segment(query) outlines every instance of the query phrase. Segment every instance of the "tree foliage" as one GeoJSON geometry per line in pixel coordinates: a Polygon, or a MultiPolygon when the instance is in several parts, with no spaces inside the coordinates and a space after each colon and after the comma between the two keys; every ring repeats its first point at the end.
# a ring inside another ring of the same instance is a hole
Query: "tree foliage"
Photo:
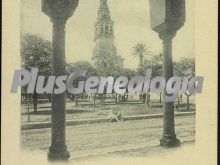
{"type": "Polygon", "coordinates": [[[39,69],[39,74],[46,76],[51,75],[51,67],[52,49],[51,42],[44,39],[36,35],[28,34],[26,34],[21,37],[21,51],[22,67],[23,67],[28,70],[30,70],[34,67],[39,69]]]}
{"type": "Polygon", "coordinates": [[[122,57],[121,56],[117,54],[117,50],[113,47],[105,46],[106,47],[99,48],[95,48],[95,50],[92,59],[94,63],[95,69],[96,67],[97,73],[101,76],[113,76],[118,75],[118,71],[119,73],[122,68],[123,70],[123,61],[124,61],[122,57]]]}
{"type": "Polygon", "coordinates": [[[174,62],[174,75],[182,76],[184,75],[184,71],[189,68],[192,68],[193,73],[195,70],[195,59],[193,58],[184,57],[179,60],[180,61],[174,62]]]}
{"type": "Polygon", "coordinates": [[[155,55],[153,56],[152,54],[151,58],[147,59],[146,58],[143,62],[143,65],[138,68],[138,73],[142,75],[145,75],[146,69],[151,69],[152,71],[152,77],[161,76],[163,75],[163,69],[162,60],[162,56],[160,53],[159,55],[155,55]]]}
{"type": "Polygon", "coordinates": [[[87,75],[89,76],[93,75],[97,75],[97,71],[96,70],[89,62],[85,61],[80,61],[72,63],[67,63],[66,66],[67,73],[70,74],[75,71],[80,70],[85,70],[87,71],[87,75]]]}
{"type": "Polygon", "coordinates": [[[136,43],[138,44],[134,46],[133,49],[133,55],[137,56],[139,59],[139,67],[142,67],[145,57],[146,56],[152,55],[151,54],[150,50],[149,52],[149,47],[145,47],[147,46],[143,43],[136,43]]]}

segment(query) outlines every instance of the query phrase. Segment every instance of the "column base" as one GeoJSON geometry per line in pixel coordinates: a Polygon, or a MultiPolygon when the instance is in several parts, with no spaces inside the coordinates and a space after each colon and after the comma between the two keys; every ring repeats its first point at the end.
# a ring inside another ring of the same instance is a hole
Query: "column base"
{"type": "Polygon", "coordinates": [[[55,149],[51,147],[50,147],[48,155],[48,160],[53,161],[64,161],[69,159],[70,158],[70,154],[68,150],[67,150],[65,146],[63,149],[59,150],[58,151],[55,147],[55,149]]]}
{"type": "Polygon", "coordinates": [[[170,148],[179,147],[181,145],[180,140],[175,137],[171,136],[163,136],[160,140],[160,145],[161,147],[170,148]]]}

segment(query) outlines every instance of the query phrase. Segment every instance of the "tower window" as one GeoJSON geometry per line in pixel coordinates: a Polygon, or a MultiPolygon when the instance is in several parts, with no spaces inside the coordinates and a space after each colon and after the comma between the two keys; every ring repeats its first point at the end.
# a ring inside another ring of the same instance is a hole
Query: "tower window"
{"type": "Polygon", "coordinates": [[[105,28],[105,33],[108,33],[108,25],[106,25],[105,28]]]}
{"type": "Polygon", "coordinates": [[[110,34],[114,33],[113,32],[112,26],[110,26],[110,34]]]}
{"type": "Polygon", "coordinates": [[[105,28],[101,27],[101,33],[104,33],[104,29],[105,28]]]}

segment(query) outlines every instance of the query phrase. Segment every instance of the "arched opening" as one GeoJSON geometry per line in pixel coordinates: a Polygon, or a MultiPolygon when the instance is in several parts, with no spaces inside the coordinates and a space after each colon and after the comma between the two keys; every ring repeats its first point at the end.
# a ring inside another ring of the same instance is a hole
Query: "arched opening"
{"type": "Polygon", "coordinates": [[[108,29],[109,29],[107,24],[106,26],[105,24],[105,33],[107,34],[108,33],[108,29]]]}

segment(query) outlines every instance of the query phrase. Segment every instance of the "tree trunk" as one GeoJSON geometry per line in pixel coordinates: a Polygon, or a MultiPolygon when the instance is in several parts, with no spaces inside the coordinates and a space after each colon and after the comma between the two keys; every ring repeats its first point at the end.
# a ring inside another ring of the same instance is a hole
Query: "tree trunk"
{"type": "Polygon", "coordinates": [[[35,89],[33,96],[33,103],[34,113],[37,113],[37,94],[35,89]]]}
{"type": "Polygon", "coordinates": [[[75,106],[78,106],[78,96],[76,94],[75,99],[75,106]]]}
{"type": "Polygon", "coordinates": [[[150,107],[150,103],[149,105],[150,101],[150,94],[148,92],[147,97],[147,103],[148,109],[150,107]]]}
{"type": "Polygon", "coordinates": [[[162,103],[162,92],[160,92],[160,98],[159,103],[162,103]]]}
{"type": "Polygon", "coordinates": [[[191,110],[190,109],[189,104],[189,95],[187,95],[187,111],[191,110]]]}
{"type": "Polygon", "coordinates": [[[100,98],[102,105],[104,102],[104,94],[99,94],[99,98],[100,98]]]}
{"type": "Polygon", "coordinates": [[[48,95],[48,100],[50,104],[51,102],[51,95],[48,95]]]}
{"type": "Polygon", "coordinates": [[[143,63],[143,55],[141,53],[139,56],[140,63],[139,61],[139,67],[142,67],[143,63]]]}
{"type": "Polygon", "coordinates": [[[118,97],[117,93],[116,92],[115,102],[117,105],[118,100],[117,96],[118,97]]]}
{"type": "Polygon", "coordinates": [[[94,93],[93,104],[94,110],[95,112],[96,102],[96,97],[94,93]]]}
{"type": "Polygon", "coordinates": [[[142,94],[139,94],[139,99],[141,103],[142,101],[142,94]]]}
{"type": "Polygon", "coordinates": [[[145,93],[143,94],[142,95],[143,103],[145,103],[147,98],[147,94],[145,93]]]}

